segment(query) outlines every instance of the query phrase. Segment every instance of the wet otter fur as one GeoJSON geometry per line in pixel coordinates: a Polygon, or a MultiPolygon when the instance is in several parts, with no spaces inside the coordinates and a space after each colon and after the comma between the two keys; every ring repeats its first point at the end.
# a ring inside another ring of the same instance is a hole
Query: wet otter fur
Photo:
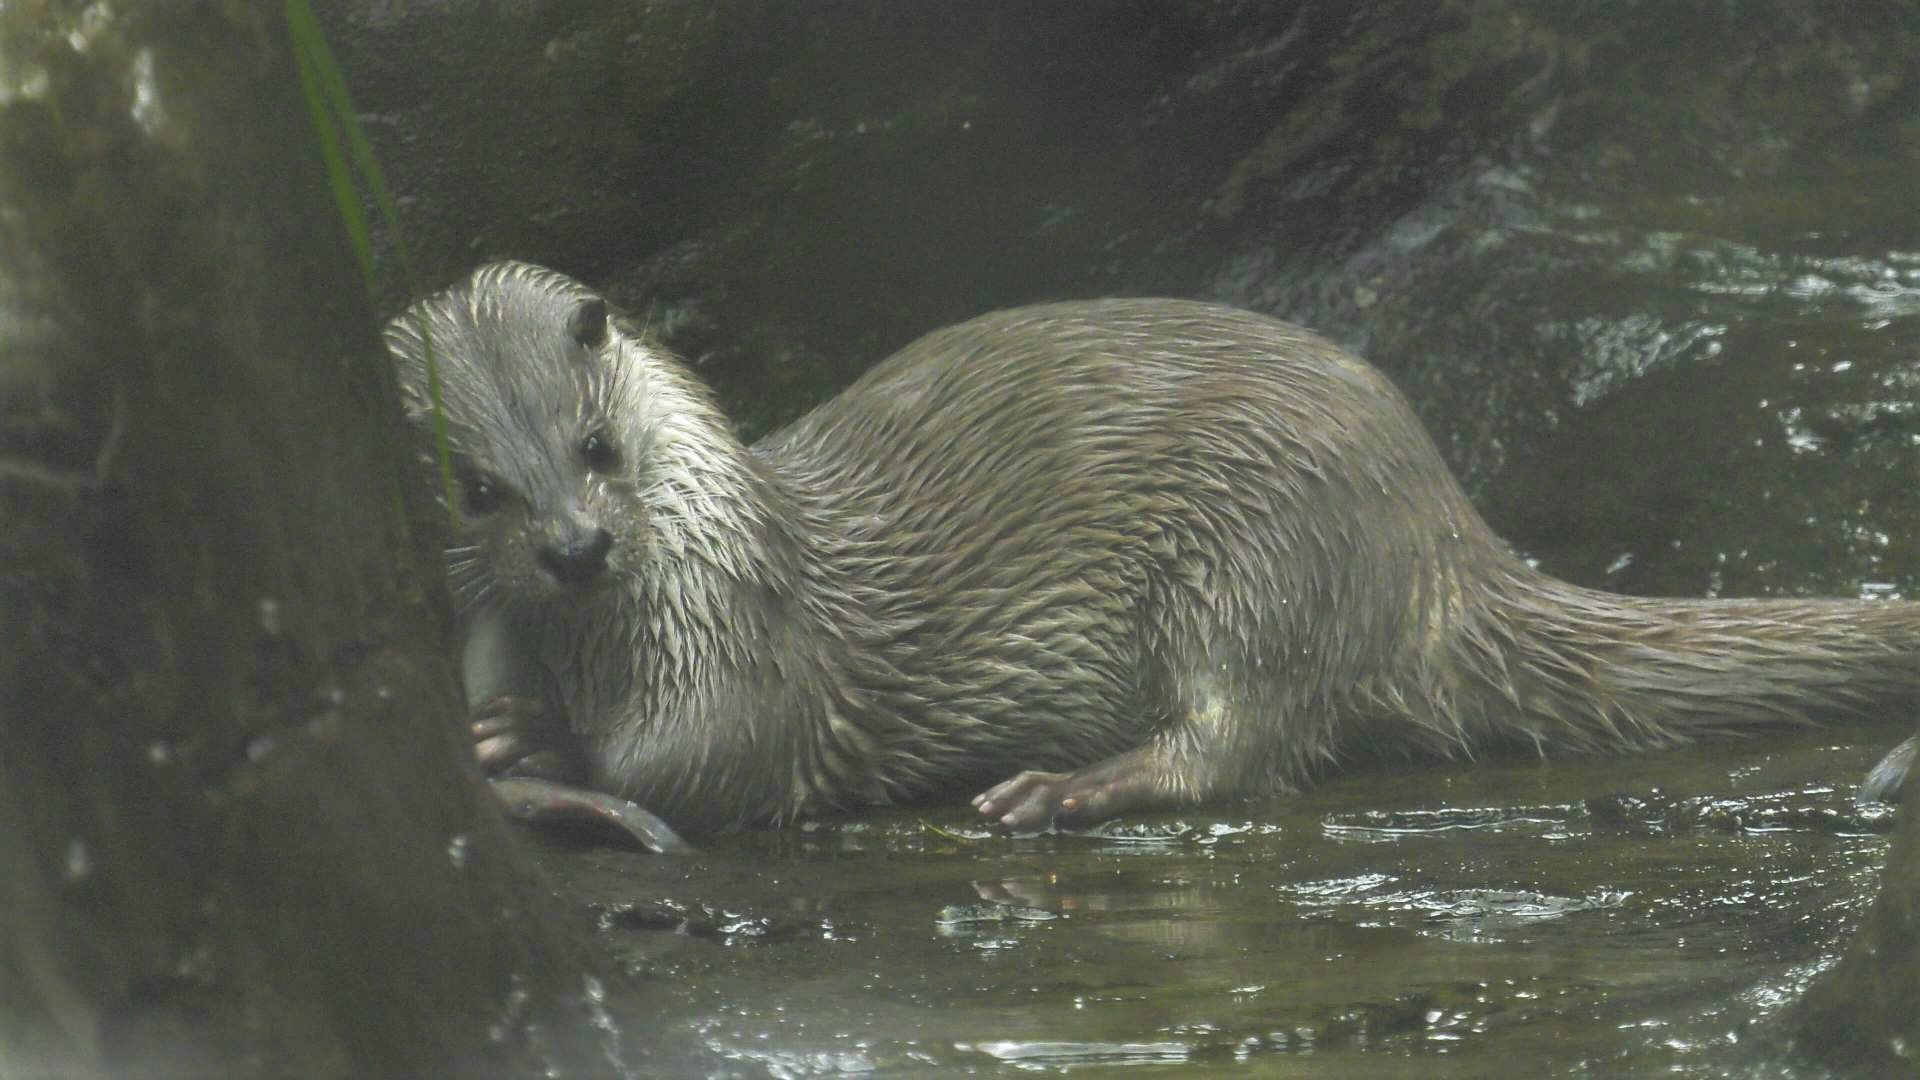
{"type": "Polygon", "coordinates": [[[796,423],[748,448],[690,370],[579,282],[527,264],[494,263],[395,318],[387,330],[414,416],[431,422],[421,325],[429,330],[462,491],[450,572],[472,620],[467,662],[483,761],[490,769],[572,779],[639,801],[682,828],[714,829],[991,787],[974,801],[987,816],[1019,829],[1297,788],[1344,759],[1377,754],[1463,756],[1514,747],[1543,752],[1653,748],[1755,727],[1894,713],[1920,698],[1920,610],[1896,602],[1630,599],[1560,583],[1518,560],[1475,513],[1413,413],[1383,375],[1313,333],[1251,312],[1181,299],[1120,299],[1057,303],[988,314],[916,340],[796,423]]]}

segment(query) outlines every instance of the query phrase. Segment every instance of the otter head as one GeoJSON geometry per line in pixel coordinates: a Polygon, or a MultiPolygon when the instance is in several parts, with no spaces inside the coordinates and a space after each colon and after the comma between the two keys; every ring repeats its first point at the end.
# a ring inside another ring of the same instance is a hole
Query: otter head
{"type": "Polygon", "coordinates": [[[633,326],[590,289],[558,273],[520,262],[484,265],[459,284],[415,304],[388,323],[386,340],[398,363],[407,413],[424,432],[436,429],[436,413],[426,354],[433,354],[457,493],[451,566],[455,588],[469,602],[592,600],[625,577],[646,574],[663,542],[679,536],[687,502],[661,495],[702,489],[706,471],[699,448],[726,427],[702,389],[670,355],[642,341],[633,326]]]}

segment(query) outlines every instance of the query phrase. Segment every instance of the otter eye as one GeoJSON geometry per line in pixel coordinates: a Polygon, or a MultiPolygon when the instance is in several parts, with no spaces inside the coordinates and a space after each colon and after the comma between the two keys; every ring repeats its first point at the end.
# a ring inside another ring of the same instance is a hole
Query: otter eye
{"type": "Polygon", "coordinates": [[[496,482],[479,473],[468,473],[462,479],[462,502],[464,511],[470,515],[483,516],[498,510],[502,500],[502,493],[496,482]]]}
{"type": "Polygon", "coordinates": [[[617,471],[620,465],[620,454],[613,441],[602,432],[596,431],[588,433],[583,439],[580,447],[583,460],[592,471],[605,474],[617,471]]]}

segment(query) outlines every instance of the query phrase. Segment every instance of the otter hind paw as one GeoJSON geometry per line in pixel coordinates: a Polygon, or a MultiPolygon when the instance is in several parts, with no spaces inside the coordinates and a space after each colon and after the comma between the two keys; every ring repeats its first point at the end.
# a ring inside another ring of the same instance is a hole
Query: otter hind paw
{"type": "Polygon", "coordinates": [[[973,799],[973,804],[980,813],[1013,830],[1044,830],[1061,824],[1098,820],[1106,815],[1104,786],[1088,780],[1080,773],[1053,773],[1028,770],[989,789],[973,799]]]}

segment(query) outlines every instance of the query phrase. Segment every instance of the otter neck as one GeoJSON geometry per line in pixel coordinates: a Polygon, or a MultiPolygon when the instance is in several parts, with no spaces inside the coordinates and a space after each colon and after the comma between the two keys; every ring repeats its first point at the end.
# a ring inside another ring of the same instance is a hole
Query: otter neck
{"type": "Polygon", "coordinates": [[[585,613],[555,614],[546,660],[555,672],[585,674],[558,678],[571,722],[602,774],[596,780],[680,824],[724,828],[765,820],[782,820],[831,804],[830,795],[884,802],[872,779],[875,738],[851,673],[857,656],[850,637],[871,618],[827,556],[834,533],[769,465],[728,435],[724,453],[710,453],[699,471],[662,481],[642,498],[674,509],[655,530],[652,550],[614,593],[585,613]]]}

